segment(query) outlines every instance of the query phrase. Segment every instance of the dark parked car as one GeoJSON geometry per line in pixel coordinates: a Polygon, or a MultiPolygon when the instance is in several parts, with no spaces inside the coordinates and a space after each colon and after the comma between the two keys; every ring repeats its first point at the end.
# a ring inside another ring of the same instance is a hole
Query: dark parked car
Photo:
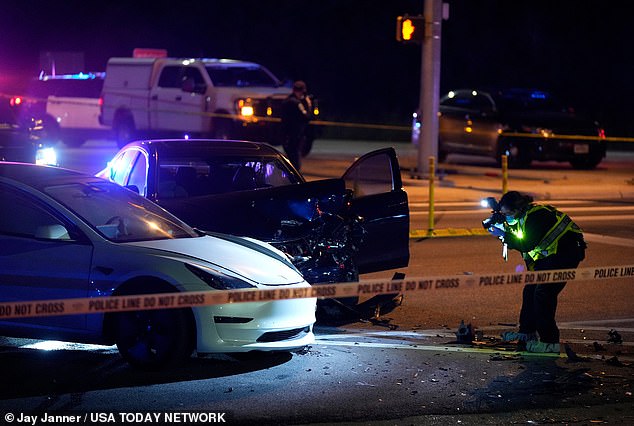
{"type": "MultiPolygon", "coordinates": [[[[357,281],[359,274],[403,267],[409,262],[409,214],[407,194],[403,189],[398,160],[392,147],[369,153],[357,160],[341,178],[307,182],[304,178],[278,150],[268,144],[242,141],[173,139],[132,142],[121,149],[99,176],[134,189],[192,225],[207,232],[220,232],[256,238],[272,244],[289,255],[310,284],[357,281]]],[[[347,308],[359,301],[356,297],[342,302],[347,308]]],[[[379,298],[365,303],[364,307],[372,306],[379,298]]],[[[332,303],[339,307],[341,299],[332,303]]],[[[319,303],[323,309],[329,303],[319,303]]]]}
{"type": "Polygon", "coordinates": [[[15,161],[42,164],[55,165],[58,163],[52,141],[49,141],[39,121],[29,117],[25,117],[21,120],[17,117],[9,99],[0,97],[0,161],[15,161]]]}
{"type": "MultiPolygon", "coordinates": [[[[549,161],[568,162],[576,169],[593,169],[600,163],[606,154],[606,143],[604,131],[597,122],[581,117],[571,108],[558,100],[551,94],[541,90],[515,88],[489,90],[467,89],[450,91],[440,99],[439,112],[439,134],[438,153],[439,161],[444,161],[447,155],[454,153],[488,156],[500,160],[502,155],[508,155],[509,167],[528,167],[532,161],[549,161]]],[[[415,113],[413,139],[417,142],[420,123],[415,113]]]]}

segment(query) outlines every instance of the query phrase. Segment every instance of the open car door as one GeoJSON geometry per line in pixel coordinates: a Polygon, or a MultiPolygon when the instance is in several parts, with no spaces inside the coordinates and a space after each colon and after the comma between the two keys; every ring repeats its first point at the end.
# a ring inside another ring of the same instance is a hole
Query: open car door
{"type": "Polygon", "coordinates": [[[409,211],[407,194],[403,188],[400,168],[395,150],[391,147],[374,151],[364,155],[352,164],[343,176],[346,188],[353,192],[351,212],[363,218],[364,235],[358,243],[358,250],[355,254],[355,261],[360,273],[367,273],[407,266],[409,261],[409,211]]]}

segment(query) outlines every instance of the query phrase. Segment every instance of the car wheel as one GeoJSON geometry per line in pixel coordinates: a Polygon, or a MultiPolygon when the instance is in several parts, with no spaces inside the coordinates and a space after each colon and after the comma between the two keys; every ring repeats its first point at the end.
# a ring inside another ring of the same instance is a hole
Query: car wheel
{"type": "Polygon", "coordinates": [[[596,168],[601,161],[602,161],[602,157],[598,156],[589,156],[585,157],[574,158],[569,161],[571,165],[574,169],[583,170],[590,170],[596,168]]]}
{"type": "MultiPolygon", "coordinates": [[[[316,312],[317,322],[324,324],[334,324],[347,323],[351,321],[357,321],[363,317],[364,313],[357,309],[359,298],[358,296],[331,299],[319,299],[317,303],[317,310],[316,312]]],[[[345,268],[337,278],[335,282],[355,282],[359,281],[358,269],[351,259],[346,264],[345,268]]]]}
{"type": "Polygon", "coordinates": [[[191,336],[188,318],[187,309],[164,309],[160,310],[153,310],[122,312],[116,314],[114,318],[115,340],[117,347],[122,357],[134,367],[146,370],[157,370],[169,366],[176,365],[184,360],[192,354],[191,336]]]}
{"type": "Polygon", "coordinates": [[[135,138],[135,131],[136,131],[132,117],[118,117],[114,122],[113,126],[114,134],[115,139],[118,147],[121,148],[131,141],[135,138]]]}

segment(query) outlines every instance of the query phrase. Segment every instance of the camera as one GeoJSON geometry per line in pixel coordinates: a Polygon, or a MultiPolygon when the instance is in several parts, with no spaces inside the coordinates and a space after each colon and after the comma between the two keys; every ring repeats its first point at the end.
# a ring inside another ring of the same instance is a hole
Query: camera
{"type": "Polygon", "coordinates": [[[492,212],[491,216],[482,221],[482,224],[485,229],[489,229],[489,228],[498,224],[503,224],[505,221],[505,215],[500,212],[500,207],[498,201],[493,197],[488,197],[480,202],[482,206],[491,208],[492,212]]]}

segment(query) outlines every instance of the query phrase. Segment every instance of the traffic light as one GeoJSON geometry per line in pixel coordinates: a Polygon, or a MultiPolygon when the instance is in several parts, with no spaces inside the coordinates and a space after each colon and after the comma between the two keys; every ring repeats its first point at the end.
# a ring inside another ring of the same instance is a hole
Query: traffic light
{"type": "Polygon", "coordinates": [[[424,39],[425,27],[424,17],[420,15],[416,16],[403,15],[405,16],[397,16],[396,37],[397,41],[404,42],[419,42],[424,39]]]}

